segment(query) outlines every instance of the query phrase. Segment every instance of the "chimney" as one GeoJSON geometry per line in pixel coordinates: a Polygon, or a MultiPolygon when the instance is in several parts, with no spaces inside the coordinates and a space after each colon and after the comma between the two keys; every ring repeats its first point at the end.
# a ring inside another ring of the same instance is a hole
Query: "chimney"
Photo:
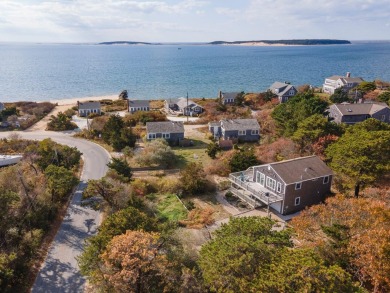
{"type": "Polygon", "coordinates": [[[349,72],[347,72],[346,75],[347,78],[350,78],[351,77],[351,73],[349,72]]]}
{"type": "Polygon", "coordinates": [[[222,99],[222,91],[220,90],[218,95],[219,99],[222,99]]]}

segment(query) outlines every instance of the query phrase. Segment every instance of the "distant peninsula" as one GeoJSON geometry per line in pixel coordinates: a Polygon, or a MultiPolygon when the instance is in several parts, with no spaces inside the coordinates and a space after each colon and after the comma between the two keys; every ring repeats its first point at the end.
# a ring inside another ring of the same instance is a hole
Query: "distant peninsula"
{"type": "Polygon", "coordinates": [[[298,45],[332,45],[351,44],[351,42],[347,40],[342,40],[322,39],[294,39],[290,40],[264,40],[242,41],[235,41],[231,42],[223,41],[214,41],[207,44],[214,45],[257,45],[261,46],[283,45],[289,46],[298,45]]]}
{"type": "Polygon", "coordinates": [[[231,45],[254,46],[288,46],[311,45],[334,45],[351,44],[351,42],[347,40],[321,39],[292,39],[290,40],[263,40],[241,41],[235,41],[231,42],[227,41],[215,41],[207,43],[207,42],[192,43],[186,42],[168,43],[170,42],[162,43],[143,42],[133,41],[116,41],[102,42],[97,45],[231,45]]]}
{"type": "Polygon", "coordinates": [[[110,42],[102,42],[97,44],[102,45],[160,45],[160,43],[152,43],[144,42],[126,41],[112,41],[110,42]]]}

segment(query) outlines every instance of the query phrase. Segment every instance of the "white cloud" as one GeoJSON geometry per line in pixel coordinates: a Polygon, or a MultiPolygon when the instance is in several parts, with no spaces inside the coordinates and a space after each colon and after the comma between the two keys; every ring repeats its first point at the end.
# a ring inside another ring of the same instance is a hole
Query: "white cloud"
{"type": "Polygon", "coordinates": [[[233,40],[256,39],[332,37],[360,39],[379,38],[390,38],[390,32],[380,30],[387,27],[390,16],[390,0],[295,0],[211,0],[207,1],[185,0],[0,0],[0,41],[92,41],[135,38],[145,41],[204,41],[220,39],[233,40]]]}

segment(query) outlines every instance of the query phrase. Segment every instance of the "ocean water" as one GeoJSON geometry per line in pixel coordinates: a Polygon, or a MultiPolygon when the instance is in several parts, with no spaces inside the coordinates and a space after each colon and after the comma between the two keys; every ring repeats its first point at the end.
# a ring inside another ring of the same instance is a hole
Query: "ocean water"
{"type": "Polygon", "coordinates": [[[39,101],[69,98],[118,94],[124,89],[128,90],[130,98],[151,99],[186,96],[187,91],[190,97],[216,97],[219,90],[226,91],[234,91],[257,92],[264,91],[275,81],[288,81],[296,85],[309,84],[320,87],[325,77],[333,75],[343,75],[347,72],[351,72],[353,76],[360,76],[367,80],[380,79],[390,81],[390,42],[357,42],[350,45],[325,46],[269,47],[219,46],[195,45],[128,46],[81,45],[77,44],[0,44],[0,101],[35,100],[39,101]]]}

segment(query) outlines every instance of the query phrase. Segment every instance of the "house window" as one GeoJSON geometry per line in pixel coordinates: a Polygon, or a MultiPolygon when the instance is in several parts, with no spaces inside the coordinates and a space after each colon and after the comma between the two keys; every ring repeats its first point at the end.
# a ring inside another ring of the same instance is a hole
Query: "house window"
{"type": "Polygon", "coordinates": [[[294,95],[294,91],[292,90],[290,90],[289,93],[290,96],[294,95]]]}
{"type": "Polygon", "coordinates": [[[282,187],[280,182],[278,182],[277,185],[277,192],[280,193],[281,193],[281,191],[282,187]]]}
{"type": "Polygon", "coordinates": [[[155,139],[156,138],[156,134],[154,133],[149,133],[148,135],[148,139],[155,139]]]}
{"type": "Polygon", "coordinates": [[[267,182],[267,187],[273,190],[275,190],[276,186],[276,180],[273,179],[269,177],[267,177],[267,181],[266,184],[267,182]]]}
{"type": "Polygon", "coordinates": [[[256,180],[260,185],[264,186],[265,182],[265,174],[261,173],[262,172],[257,172],[257,176],[256,180]]]}
{"type": "Polygon", "coordinates": [[[295,184],[295,190],[297,190],[301,189],[302,183],[303,182],[299,182],[295,184]]]}
{"type": "Polygon", "coordinates": [[[384,115],[381,116],[381,121],[385,121],[386,116],[384,115]]]}
{"type": "Polygon", "coordinates": [[[300,197],[296,197],[295,200],[295,206],[301,205],[300,204],[300,197]]]}
{"type": "Polygon", "coordinates": [[[251,130],[251,135],[258,135],[259,134],[259,130],[251,130]]]}
{"type": "Polygon", "coordinates": [[[169,139],[170,137],[170,133],[162,133],[162,138],[169,139]]]}
{"type": "Polygon", "coordinates": [[[323,184],[325,184],[329,183],[329,176],[325,176],[323,179],[323,184]]]}
{"type": "Polygon", "coordinates": [[[238,135],[246,135],[246,130],[239,130],[238,133],[238,135]]]}
{"type": "Polygon", "coordinates": [[[132,108],[131,106],[130,111],[133,112],[134,110],[133,106],[132,108]]]}

